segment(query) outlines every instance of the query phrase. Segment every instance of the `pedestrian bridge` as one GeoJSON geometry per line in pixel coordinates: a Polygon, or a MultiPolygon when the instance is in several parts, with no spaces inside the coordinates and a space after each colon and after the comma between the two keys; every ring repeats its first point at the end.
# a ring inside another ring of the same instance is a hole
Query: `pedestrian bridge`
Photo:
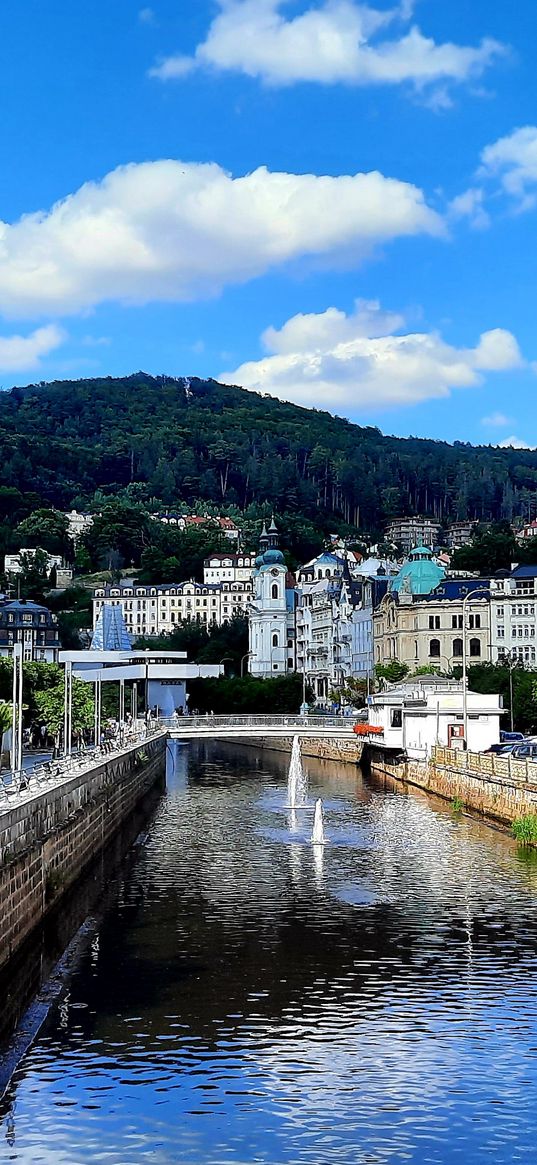
{"type": "Polygon", "coordinates": [[[165,728],[171,737],[179,740],[200,739],[267,738],[284,738],[295,735],[305,738],[352,738],[355,719],[334,716],[310,715],[291,715],[271,716],[254,715],[216,716],[207,715],[203,716],[175,716],[158,720],[160,727],[165,728]]]}

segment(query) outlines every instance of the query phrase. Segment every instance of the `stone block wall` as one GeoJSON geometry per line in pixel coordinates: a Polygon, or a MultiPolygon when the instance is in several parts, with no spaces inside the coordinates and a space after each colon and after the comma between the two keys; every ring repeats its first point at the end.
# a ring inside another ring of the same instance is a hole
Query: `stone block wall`
{"type": "Polygon", "coordinates": [[[474,754],[445,749],[435,749],[429,761],[408,761],[397,764],[389,764],[380,752],[371,754],[371,770],[374,775],[389,777],[393,780],[404,785],[413,785],[451,801],[456,798],[467,808],[506,825],[511,825],[514,820],[526,814],[537,812],[537,765],[521,765],[514,763],[511,769],[505,763],[504,758],[494,758],[490,755],[474,754]],[[501,772],[495,770],[494,760],[502,760],[501,772]]]}
{"type": "MultiPolygon", "coordinates": [[[[301,744],[302,755],[306,757],[312,757],[356,765],[360,764],[363,748],[363,742],[357,737],[340,738],[320,737],[302,737],[298,733],[301,744]]],[[[292,749],[293,737],[278,738],[268,736],[252,738],[233,738],[230,743],[243,745],[251,748],[281,752],[290,753],[292,749]]]]}
{"type": "Polygon", "coordinates": [[[131,748],[119,758],[113,758],[90,771],[68,779],[60,785],[0,814],[0,967],[4,966],[50,908],[105,846],[153,785],[164,776],[166,736],[163,732],[158,737],[131,748]]]}

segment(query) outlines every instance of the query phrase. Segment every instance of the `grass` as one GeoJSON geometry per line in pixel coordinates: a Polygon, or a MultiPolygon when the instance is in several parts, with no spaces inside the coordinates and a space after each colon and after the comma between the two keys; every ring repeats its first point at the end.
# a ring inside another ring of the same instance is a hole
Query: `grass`
{"type": "Polygon", "coordinates": [[[512,834],[519,843],[526,845],[537,845],[537,814],[528,814],[515,820],[512,824],[512,834]]]}
{"type": "Polygon", "coordinates": [[[465,804],[463,800],[456,796],[451,800],[451,807],[453,812],[458,813],[462,812],[465,808],[465,804]]]}

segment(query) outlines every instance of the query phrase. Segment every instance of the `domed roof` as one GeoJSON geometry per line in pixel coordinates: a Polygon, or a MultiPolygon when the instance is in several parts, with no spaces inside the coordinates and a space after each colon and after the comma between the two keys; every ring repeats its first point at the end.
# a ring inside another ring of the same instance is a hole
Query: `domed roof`
{"type": "Polygon", "coordinates": [[[268,549],[263,556],[264,565],[283,564],[285,560],[282,551],[275,549],[268,549]]]}
{"type": "Polygon", "coordinates": [[[445,576],[445,570],[432,560],[432,551],[426,547],[422,546],[412,549],[408,561],[404,563],[394,580],[391,587],[393,593],[405,593],[415,595],[429,595],[445,576]]]}

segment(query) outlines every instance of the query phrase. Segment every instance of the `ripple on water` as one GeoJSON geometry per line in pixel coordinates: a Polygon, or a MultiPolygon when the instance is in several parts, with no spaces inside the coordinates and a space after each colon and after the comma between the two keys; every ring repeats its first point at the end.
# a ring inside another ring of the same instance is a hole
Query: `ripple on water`
{"type": "Polygon", "coordinates": [[[286,808],[286,765],[278,755],[260,765],[245,749],[203,745],[177,751],[177,772],[151,826],[149,844],[138,847],[103,915],[96,943],[73,973],[69,997],[56,1006],[18,1071],[1,1121],[9,1158],[19,1163],[141,1165],[279,1163],[361,1165],[454,1165],[466,1159],[476,1165],[532,1159],[537,1131],[537,1036],[533,1005],[537,986],[537,867],[520,859],[509,839],[467,819],[461,824],[427,800],[380,791],[360,781],[351,769],[312,762],[308,765],[311,807],[293,814],[286,808]],[[310,845],[313,803],[323,798],[328,845],[310,845]]]}

